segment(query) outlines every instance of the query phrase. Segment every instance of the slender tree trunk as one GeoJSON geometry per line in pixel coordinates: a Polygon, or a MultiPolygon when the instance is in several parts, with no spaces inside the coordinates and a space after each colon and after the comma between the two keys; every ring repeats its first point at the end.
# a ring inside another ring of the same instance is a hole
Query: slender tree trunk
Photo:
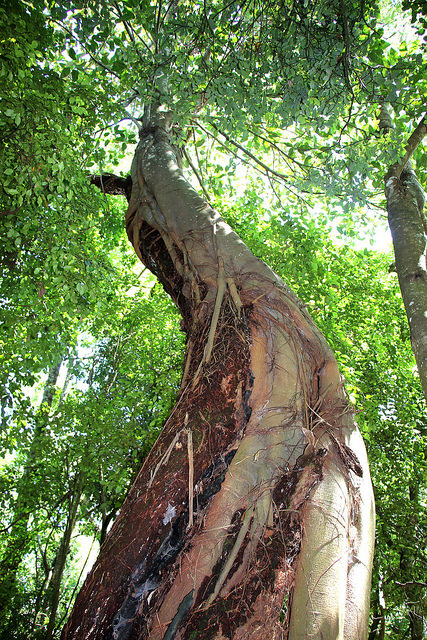
{"type": "Polygon", "coordinates": [[[23,558],[28,549],[31,538],[28,533],[28,523],[37,501],[37,497],[34,492],[34,482],[37,464],[37,450],[40,438],[46,425],[47,411],[51,408],[56,385],[61,365],[61,361],[49,369],[48,377],[44,387],[44,391],[33,439],[23,473],[17,485],[17,496],[12,525],[9,532],[8,544],[5,550],[0,563],[0,611],[5,611],[14,596],[17,572],[23,558]]]}
{"type": "Polygon", "coordinates": [[[380,579],[372,605],[372,613],[373,617],[368,640],[385,640],[385,609],[384,596],[383,594],[380,579]]]}
{"type": "Polygon", "coordinates": [[[425,398],[427,403],[427,319],[425,314],[427,307],[427,272],[426,268],[427,226],[423,210],[425,199],[424,192],[411,167],[407,166],[398,177],[391,172],[386,178],[386,191],[388,218],[394,246],[396,268],[403,300],[409,323],[411,341],[425,398]]]}
{"type": "Polygon", "coordinates": [[[45,404],[50,408],[52,407],[53,400],[57,381],[58,379],[62,361],[53,366],[49,369],[48,378],[44,387],[44,391],[42,401],[42,405],[45,404]]]}
{"type": "MultiPolygon", "coordinates": [[[[426,116],[423,116],[407,141],[404,155],[400,161],[391,167],[385,176],[385,191],[389,224],[393,240],[397,274],[410,329],[411,342],[416,361],[424,396],[427,403],[427,320],[425,314],[427,307],[426,239],[427,235],[427,223],[424,213],[425,195],[411,164],[411,157],[427,133],[426,116]]],[[[391,120],[389,115],[389,120],[382,123],[384,132],[391,127],[391,120]]],[[[384,105],[381,111],[384,117],[384,105]]]]}
{"type": "Polygon", "coordinates": [[[345,395],[335,359],[323,337],[293,293],[265,264],[258,260],[212,208],[200,198],[183,177],[175,148],[171,145],[166,120],[152,121],[142,132],[132,167],[132,190],[127,215],[128,235],[142,261],[156,274],[181,311],[187,344],[182,384],[176,406],[140,472],[80,594],[62,636],[63,640],[208,638],[250,639],[366,638],[367,632],[374,523],[373,497],[365,450],[345,395]]]}
{"type": "MultiPolygon", "coordinates": [[[[408,611],[410,635],[411,640],[422,640],[425,638],[424,627],[424,615],[425,585],[416,580],[417,575],[416,566],[417,555],[416,538],[415,535],[412,539],[408,538],[408,545],[402,548],[400,555],[400,560],[401,578],[405,595],[406,605],[408,611]]],[[[413,484],[409,485],[409,499],[412,506],[412,516],[410,520],[409,525],[413,531],[417,531],[418,515],[422,508],[419,502],[419,494],[418,487],[413,484]]]]}
{"type": "Polygon", "coordinates": [[[82,494],[83,488],[82,476],[79,474],[74,483],[74,490],[69,498],[69,511],[66,525],[55,560],[51,578],[47,590],[47,597],[49,604],[49,621],[46,633],[46,640],[50,640],[53,636],[55,629],[55,623],[59,602],[62,579],[67,557],[70,549],[71,537],[76,523],[78,510],[82,494]]]}
{"type": "Polygon", "coordinates": [[[100,484],[101,488],[100,493],[100,500],[101,504],[100,508],[101,524],[101,528],[99,536],[99,543],[101,547],[106,539],[108,527],[116,516],[117,507],[109,510],[108,512],[106,506],[107,502],[107,498],[105,494],[104,485],[104,480],[102,467],[100,467],[100,484]]]}

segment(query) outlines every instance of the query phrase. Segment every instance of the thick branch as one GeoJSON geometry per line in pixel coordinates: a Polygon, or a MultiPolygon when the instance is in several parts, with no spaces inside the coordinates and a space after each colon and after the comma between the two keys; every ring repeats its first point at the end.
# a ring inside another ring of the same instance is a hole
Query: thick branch
{"type": "Polygon", "coordinates": [[[132,179],[129,174],[126,178],[112,174],[103,174],[101,175],[92,175],[90,178],[90,183],[96,186],[104,193],[112,195],[124,195],[129,202],[132,186],[132,179]]]}
{"type": "Polygon", "coordinates": [[[409,161],[427,133],[426,116],[425,114],[409,138],[405,148],[406,149],[405,154],[401,160],[390,168],[386,175],[386,180],[391,177],[401,178],[400,177],[403,171],[406,168],[409,161]]]}

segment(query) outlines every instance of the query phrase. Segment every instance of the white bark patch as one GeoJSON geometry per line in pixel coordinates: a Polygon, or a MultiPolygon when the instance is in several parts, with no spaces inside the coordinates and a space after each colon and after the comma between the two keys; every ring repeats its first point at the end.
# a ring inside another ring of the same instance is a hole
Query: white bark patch
{"type": "Polygon", "coordinates": [[[168,503],[168,504],[163,520],[163,524],[166,525],[173,519],[176,513],[176,510],[174,506],[168,503]]]}
{"type": "Polygon", "coordinates": [[[418,263],[418,267],[419,267],[425,271],[426,269],[426,256],[425,254],[421,254],[418,263]]]}

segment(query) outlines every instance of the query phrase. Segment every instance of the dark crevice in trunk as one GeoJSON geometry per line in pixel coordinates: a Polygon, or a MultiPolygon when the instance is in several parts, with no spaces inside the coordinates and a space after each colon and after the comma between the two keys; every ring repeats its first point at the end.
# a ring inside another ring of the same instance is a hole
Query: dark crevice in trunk
{"type": "MultiPolygon", "coordinates": [[[[181,636],[183,640],[210,640],[217,635],[220,625],[223,636],[233,638],[236,631],[240,626],[250,624],[251,618],[261,605],[260,598],[265,599],[265,608],[276,613],[284,633],[288,625],[295,562],[300,550],[303,531],[298,510],[307,499],[313,486],[321,479],[324,451],[318,451],[308,460],[298,461],[294,470],[280,478],[273,493],[275,507],[274,512],[274,530],[266,526],[261,540],[247,568],[245,578],[239,580],[239,584],[223,597],[219,597],[210,607],[198,609],[210,594],[240,531],[244,510],[236,511],[228,531],[222,554],[212,573],[199,590],[197,600],[194,604],[193,613],[181,620],[181,636]],[[307,471],[307,466],[302,467],[302,462],[311,467],[304,480],[305,491],[297,490],[303,470],[307,471]],[[293,496],[299,492],[301,501],[292,509],[293,496]]],[[[248,531],[228,575],[228,580],[232,580],[233,576],[245,562],[244,558],[252,538],[248,531]]]]}
{"type": "MultiPolygon", "coordinates": [[[[186,526],[188,519],[188,510],[183,510],[172,523],[168,534],[161,544],[148,567],[145,561],[133,572],[130,584],[127,588],[127,595],[110,629],[105,636],[105,640],[126,640],[138,637],[147,637],[146,620],[148,616],[148,598],[151,606],[157,601],[158,595],[154,593],[160,585],[163,578],[162,575],[167,567],[171,566],[186,543],[188,533],[186,526]]],[[[196,486],[196,494],[193,505],[194,512],[200,517],[202,511],[207,505],[213,496],[220,490],[227,470],[235,453],[234,449],[224,456],[219,456],[214,462],[201,476],[196,486]],[[197,492],[197,487],[201,488],[197,492]]]]}
{"type": "MultiPolygon", "coordinates": [[[[147,638],[147,618],[164,596],[179,567],[179,560],[194,532],[203,526],[203,516],[213,497],[219,492],[236,449],[232,444],[237,434],[244,431],[250,411],[248,404],[253,381],[248,366],[249,310],[238,321],[240,334],[228,323],[222,339],[227,345],[227,352],[222,353],[224,343],[216,344],[217,364],[207,369],[196,390],[188,387],[181,392],[176,412],[160,437],[157,460],[151,464],[153,469],[173,442],[174,435],[181,432],[178,442],[172,453],[167,472],[162,466],[153,479],[152,490],[145,488],[152,483],[142,471],[128,497],[128,515],[122,512],[111,533],[109,545],[114,556],[114,528],[118,533],[121,526],[130,521],[130,513],[137,528],[128,530],[126,537],[129,541],[139,536],[137,512],[146,510],[152,495],[163,495],[165,500],[161,508],[163,515],[171,503],[178,513],[172,518],[172,524],[162,525],[147,511],[150,522],[148,538],[138,554],[119,559],[121,583],[114,596],[116,614],[107,626],[104,639],[147,638]],[[192,430],[194,446],[194,489],[193,510],[195,523],[192,529],[187,529],[189,513],[186,498],[188,487],[188,467],[186,434],[181,430],[185,421],[192,430]],[[223,387],[224,375],[229,379],[230,388],[223,387]],[[123,571],[124,565],[135,568],[132,572],[123,571]],[[143,499],[139,499],[140,487],[144,487],[143,499]]],[[[189,342],[204,346],[203,334],[209,329],[207,322],[196,325],[195,335],[190,335],[189,342]]],[[[194,349],[195,367],[202,352],[194,349]]],[[[229,319],[226,311],[224,320],[229,319]]]]}
{"type": "Polygon", "coordinates": [[[132,188],[132,180],[129,174],[126,178],[112,174],[103,174],[101,175],[94,175],[90,177],[90,183],[96,186],[104,193],[111,195],[124,195],[129,202],[132,188]]]}
{"type": "MultiPolygon", "coordinates": [[[[166,292],[170,296],[181,312],[183,320],[182,325],[183,329],[188,330],[192,322],[192,315],[191,306],[186,297],[182,294],[183,280],[176,270],[166,246],[159,232],[144,221],[142,221],[139,238],[139,249],[142,261],[145,265],[159,280],[166,292]]],[[[132,224],[133,219],[128,220],[129,238],[132,242],[132,224]]]]}

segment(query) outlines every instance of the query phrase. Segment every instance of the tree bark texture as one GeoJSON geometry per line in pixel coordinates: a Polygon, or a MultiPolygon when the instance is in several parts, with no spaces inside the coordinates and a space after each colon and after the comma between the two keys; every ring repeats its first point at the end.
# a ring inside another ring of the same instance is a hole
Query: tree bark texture
{"type": "Polygon", "coordinates": [[[63,640],[103,640],[240,639],[366,638],[367,629],[374,523],[373,495],[364,445],[345,396],[336,362],[325,340],[298,299],[279,277],[253,254],[221,218],[184,179],[166,124],[161,119],[142,130],[132,167],[132,189],[126,218],[128,235],[140,259],[156,274],[181,311],[187,345],[181,389],[175,406],[159,438],[145,462],[80,593],[62,636],[63,640]]]}
{"type": "Polygon", "coordinates": [[[423,210],[425,201],[424,192],[412,168],[408,165],[400,174],[400,178],[393,169],[386,175],[385,188],[389,224],[392,235],[395,255],[396,270],[410,329],[411,342],[417,365],[421,384],[425,398],[427,403],[427,273],[426,268],[427,226],[423,210]]]}

